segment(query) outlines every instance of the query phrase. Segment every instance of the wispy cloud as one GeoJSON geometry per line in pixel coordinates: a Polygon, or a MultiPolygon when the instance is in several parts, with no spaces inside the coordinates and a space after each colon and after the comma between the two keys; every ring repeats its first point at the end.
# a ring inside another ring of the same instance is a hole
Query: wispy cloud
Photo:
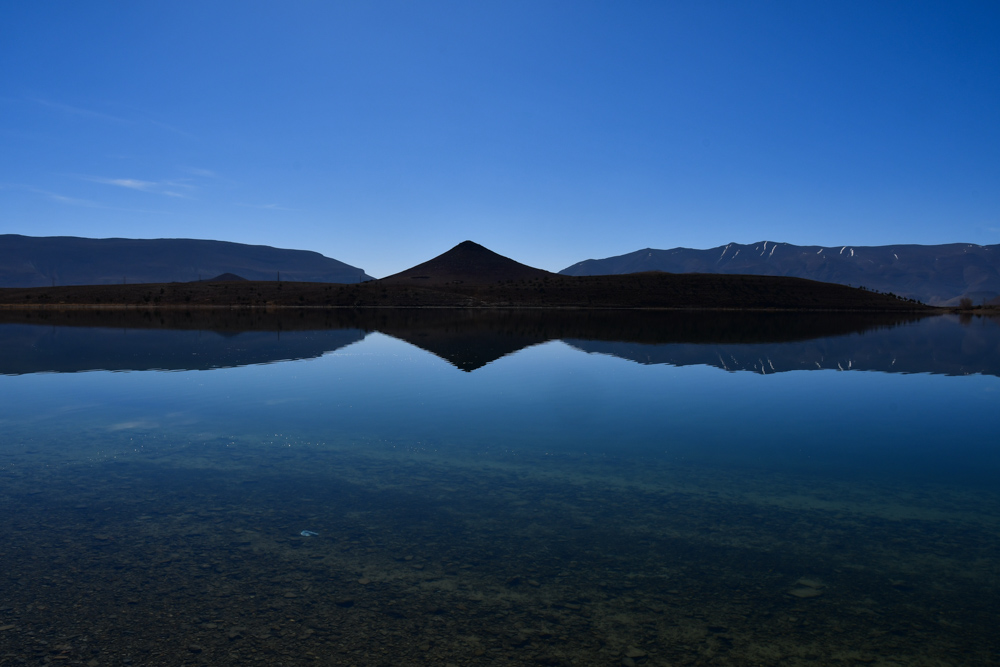
{"type": "Polygon", "coordinates": [[[130,179],[112,179],[98,178],[93,178],[87,179],[95,182],[144,191],[151,191],[157,184],[153,182],[130,179]]]}
{"type": "Polygon", "coordinates": [[[210,183],[218,185],[222,185],[230,187],[238,187],[240,184],[236,181],[214,170],[205,168],[190,166],[179,166],[181,172],[193,177],[195,181],[205,184],[210,183]]]}
{"type": "Polygon", "coordinates": [[[109,210],[113,210],[140,213],[161,213],[162,211],[139,209],[125,208],[107,205],[96,201],[69,196],[47,190],[19,184],[0,184],[0,190],[16,190],[33,194],[63,204],[82,207],[109,210]]]}
{"type": "Polygon", "coordinates": [[[179,171],[186,175],[178,177],[154,180],[126,177],[112,177],[76,174],[70,176],[93,183],[169,197],[185,199],[195,199],[198,192],[208,186],[228,183],[229,181],[213,171],[201,168],[179,167],[179,171]]]}
{"type": "Polygon", "coordinates": [[[157,127],[166,130],[183,137],[188,138],[193,138],[195,135],[177,127],[163,122],[147,118],[143,121],[157,127]]]}
{"type": "Polygon", "coordinates": [[[25,185],[17,184],[0,184],[0,190],[13,190],[26,192],[47,198],[51,200],[70,205],[98,208],[102,208],[102,205],[97,202],[68,196],[54,192],[25,185]]]}
{"type": "Polygon", "coordinates": [[[192,134],[174,126],[149,117],[131,118],[110,114],[95,110],[51,101],[39,98],[30,98],[29,101],[49,109],[70,115],[123,125],[137,126],[142,125],[148,125],[169,131],[178,135],[190,138],[192,134]]]}
{"type": "Polygon", "coordinates": [[[92,110],[54,102],[33,97],[30,101],[50,109],[60,111],[67,114],[115,123],[128,125],[135,124],[136,121],[92,110]]]}
{"type": "Polygon", "coordinates": [[[86,176],[83,179],[91,182],[161,195],[179,198],[192,198],[191,193],[197,189],[192,183],[182,180],[149,181],[129,178],[110,178],[86,176]],[[187,192],[177,192],[183,189],[187,192]]]}
{"type": "Polygon", "coordinates": [[[72,205],[99,208],[103,206],[99,203],[83,199],[71,197],[48,191],[31,189],[30,191],[40,195],[45,196],[55,201],[72,205]]]}

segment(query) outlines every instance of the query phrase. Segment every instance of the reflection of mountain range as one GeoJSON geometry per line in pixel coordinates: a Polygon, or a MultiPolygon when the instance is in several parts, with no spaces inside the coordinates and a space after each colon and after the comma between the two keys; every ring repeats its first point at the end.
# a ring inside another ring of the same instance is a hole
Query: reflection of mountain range
{"type": "Polygon", "coordinates": [[[855,334],[781,343],[677,344],[654,344],[568,339],[566,343],[582,351],[613,356],[643,364],[666,364],[676,366],[701,365],[713,366],[729,371],[749,371],[765,374],[797,370],[858,370],[903,373],[933,373],[949,375],[985,374],[1000,375],[1000,326],[988,319],[977,319],[962,326],[957,318],[940,316],[909,325],[855,334]]]}
{"type": "Polygon", "coordinates": [[[339,329],[304,331],[250,331],[235,334],[215,331],[156,329],[117,329],[20,325],[1,325],[0,330],[0,374],[9,375],[43,372],[75,372],[93,370],[206,370],[316,357],[364,339],[365,333],[357,329],[339,329]]]}
{"type": "Polygon", "coordinates": [[[463,370],[471,371],[526,347],[560,339],[584,339],[598,341],[661,344],[682,342],[707,343],[739,342],[743,343],[791,341],[849,333],[889,326],[913,320],[913,316],[810,313],[753,313],[697,312],[684,313],[599,310],[561,311],[528,310],[508,311],[448,310],[385,311],[368,315],[362,326],[406,341],[433,353],[463,370]]]}
{"type": "Polygon", "coordinates": [[[995,320],[976,318],[963,321],[951,316],[924,317],[841,313],[767,313],[501,310],[475,311],[458,309],[352,310],[136,312],[137,311],[0,312],[0,374],[89,370],[208,369],[315,357],[363,339],[367,332],[380,332],[423,348],[467,372],[525,348],[552,340],[562,340],[581,351],[611,355],[644,364],[703,365],[765,373],[823,368],[954,374],[982,373],[1000,376],[1000,327],[995,320]]]}

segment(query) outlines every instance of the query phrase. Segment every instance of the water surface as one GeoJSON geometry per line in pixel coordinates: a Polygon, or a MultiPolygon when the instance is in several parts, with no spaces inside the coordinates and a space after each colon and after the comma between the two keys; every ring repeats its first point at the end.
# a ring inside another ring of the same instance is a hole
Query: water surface
{"type": "Polygon", "coordinates": [[[23,664],[57,660],[80,664],[562,664],[595,665],[996,664],[1000,509],[995,419],[1000,403],[1000,326],[988,319],[708,314],[403,312],[307,313],[291,314],[7,314],[0,330],[0,565],[0,663],[23,664]]]}

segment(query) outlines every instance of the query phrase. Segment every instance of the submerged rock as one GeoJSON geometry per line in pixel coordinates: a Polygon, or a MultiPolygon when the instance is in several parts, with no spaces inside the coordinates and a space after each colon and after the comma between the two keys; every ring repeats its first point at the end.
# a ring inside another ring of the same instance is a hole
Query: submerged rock
{"type": "Polygon", "coordinates": [[[825,584],[818,579],[806,577],[802,577],[795,582],[796,587],[789,591],[788,594],[799,598],[813,598],[821,595],[825,584]]]}
{"type": "Polygon", "coordinates": [[[818,589],[809,587],[801,587],[790,590],[787,594],[800,598],[810,598],[822,595],[822,591],[818,589]]]}

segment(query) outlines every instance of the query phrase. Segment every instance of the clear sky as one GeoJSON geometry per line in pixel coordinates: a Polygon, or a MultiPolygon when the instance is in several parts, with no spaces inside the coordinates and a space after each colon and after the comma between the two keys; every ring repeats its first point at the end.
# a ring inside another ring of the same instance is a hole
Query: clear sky
{"type": "Polygon", "coordinates": [[[285,1],[0,2],[0,234],[208,238],[316,250],[382,277],[429,258],[467,238],[546,270],[648,247],[704,247],[765,240],[820,245],[959,242],[1000,244],[1000,2],[943,2],[559,1],[285,1]]]}

